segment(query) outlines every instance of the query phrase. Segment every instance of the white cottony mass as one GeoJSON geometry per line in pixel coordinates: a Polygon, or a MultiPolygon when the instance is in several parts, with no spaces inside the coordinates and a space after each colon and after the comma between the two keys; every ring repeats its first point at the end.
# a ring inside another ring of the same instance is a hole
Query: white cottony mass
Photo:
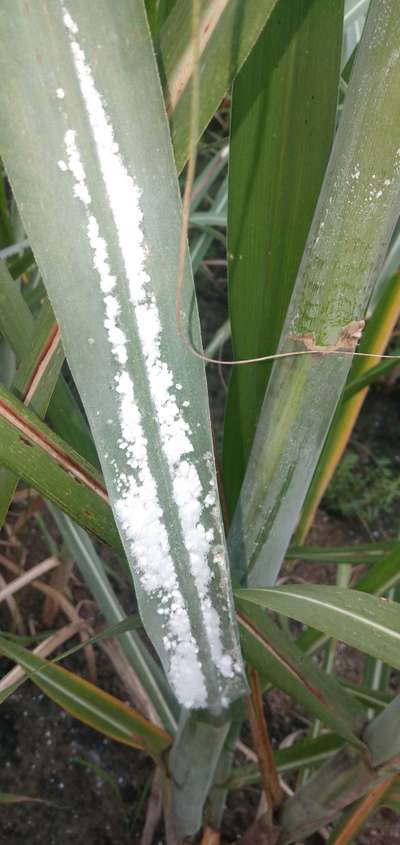
{"type": "MultiPolygon", "coordinates": [[[[219,614],[213,605],[211,588],[215,571],[226,594],[225,611],[231,612],[225,551],[209,520],[204,524],[202,517],[207,510],[213,515],[216,526],[220,521],[211,455],[203,456],[209,475],[208,489],[204,490],[193,456],[192,432],[184,414],[190,403],[161,352],[162,328],[159,310],[147,266],[147,249],[144,236],[140,189],[124,163],[104,101],[96,86],[93,73],[78,39],[79,28],[63,5],[63,16],[80,90],[93,137],[95,154],[100,168],[122,258],[125,277],[122,281],[113,273],[111,251],[92,209],[93,204],[81,156],[77,129],[67,128],[64,139],[64,158],[57,163],[60,169],[73,177],[72,192],[85,208],[87,237],[104,302],[104,324],[115,365],[114,387],[120,434],[118,441],[123,472],[114,457],[111,463],[114,497],[113,508],[130,561],[134,560],[133,573],[144,593],[158,601],[158,613],[162,631],[163,657],[170,682],[180,703],[187,708],[209,706],[209,696],[204,661],[212,661],[217,679],[222,707],[229,702],[229,686],[242,675],[242,666],[236,642],[229,650],[224,646],[219,614]],[[196,598],[207,648],[199,647],[180,586],[180,580],[151,464],[141,410],[135,398],[134,383],[127,365],[129,340],[121,322],[120,288],[122,284],[131,304],[143,356],[144,368],[157,426],[162,458],[167,467],[180,533],[186,552],[188,570],[196,590],[196,598]]],[[[63,108],[69,109],[64,99],[63,108]]]]}

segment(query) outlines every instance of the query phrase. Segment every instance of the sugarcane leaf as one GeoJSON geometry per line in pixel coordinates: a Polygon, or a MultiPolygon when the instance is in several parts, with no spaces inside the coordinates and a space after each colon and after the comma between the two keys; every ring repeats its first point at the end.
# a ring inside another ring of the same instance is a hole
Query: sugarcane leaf
{"type": "MultiPolygon", "coordinates": [[[[13,279],[4,262],[0,262],[0,330],[9,343],[19,361],[30,354],[34,327],[34,319],[24,299],[17,283],[13,279]]],[[[48,418],[55,431],[88,460],[98,467],[97,455],[87,424],[78,408],[70,389],[61,376],[56,386],[48,411],[48,418]]]]}
{"type": "Polygon", "coordinates": [[[120,552],[121,544],[109,504],[103,480],[99,472],[56,435],[31,411],[8,391],[0,386],[0,463],[23,478],[46,497],[58,505],[81,525],[120,552]]]}
{"type": "Polygon", "coordinates": [[[285,556],[287,560],[295,560],[300,559],[310,562],[334,563],[348,565],[356,565],[362,563],[366,565],[370,565],[383,558],[389,552],[396,549],[399,545],[397,540],[365,544],[357,544],[349,546],[327,547],[290,545],[285,556]]]}
{"type": "Polygon", "coordinates": [[[355,838],[363,829],[372,815],[384,801],[386,795],[388,795],[395,781],[396,777],[392,775],[391,777],[374,786],[357,804],[344,813],[337,824],[333,828],[330,838],[330,845],[347,845],[355,841],[355,838]]]}
{"type": "MultiPolygon", "coordinates": [[[[306,739],[286,748],[277,749],[274,753],[274,758],[279,773],[283,774],[305,768],[317,766],[333,755],[343,744],[343,739],[338,735],[331,733],[327,733],[315,739],[306,739]]],[[[236,766],[228,782],[228,790],[240,789],[260,782],[260,771],[257,764],[249,764],[245,766],[236,766]]]]}
{"type": "Polygon", "coordinates": [[[352,397],[357,393],[366,387],[370,387],[372,383],[386,375],[395,367],[398,366],[398,361],[400,358],[400,349],[396,346],[391,353],[396,357],[392,360],[383,360],[382,362],[371,368],[363,375],[353,381],[349,382],[344,391],[344,398],[348,399],[352,397]]]}
{"type": "Polygon", "coordinates": [[[341,679],[341,683],[344,688],[358,699],[365,706],[379,712],[385,708],[393,699],[393,694],[379,690],[372,689],[369,687],[359,684],[351,683],[350,681],[341,679]]]}
{"type": "Polygon", "coordinates": [[[400,212],[400,174],[396,124],[400,87],[400,19],[396,2],[389,0],[387,4],[372,3],[348,88],[341,119],[288,312],[279,347],[279,352],[300,352],[304,354],[275,362],[265,397],[238,505],[232,521],[229,544],[236,579],[245,579],[243,567],[247,566],[249,584],[267,586],[274,583],[296,524],[334,413],[346,381],[354,351],[363,328],[363,319],[373,286],[400,212]]]}
{"type": "MultiPolygon", "coordinates": [[[[200,135],[214,114],[226,92],[257,39],[276,4],[276,0],[228,0],[202,0],[200,23],[200,67],[201,81],[198,123],[200,135]]],[[[155,45],[170,123],[177,170],[181,170],[187,158],[190,133],[190,112],[191,84],[193,72],[193,55],[191,45],[191,5],[185,0],[176,0],[161,31],[159,39],[155,45]]]]}
{"type": "Polygon", "coordinates": [[[399,771],[400,767],[400,734],[398,729],[400,712],[400,695],[396,695],[393,699],[367,726],[364,736],[370,752],[372,763],[375,767],[384,766],[387,771],[399,771]]]}
{"type": "Polygon", "coordinates": [[[156,756],[170,745],[170,738],[165,731],[145,719],[132,708],[80,677],[33,654],[15,643],[0,637],[0,652],[20,665],[29,675],[32,681],[46,694],[60,706],[76,718],[98,731],[124,744],[143,749],[156,756]]]}
{"type": "Polygon", "coordinates": [[[19,359],[30,351],[30,339],[33,328],[34,320],[19,290],[18,284],[14,281],[10,274],[4,261],[0,261],[0,330],[2,335],[6,338],[17,357],[19,359]]]}
{"type": "MultiPolygon", "coordinates": [[[[328,160],[335,127],[343,27],[343,2],[339,0],[279,0],[262,33],[233,86],[229,175],[228,243],[229,275],[229,302],[234,358],[241,359],[273,354],[276,350],[328,160]]],[[[224,487],[229,509],[232,514],[239,494],[272,365],[268,362],[234,368],[230,380],[225,420],[223,469],[224,487]]]]}
{"type": "Polygon", "coordinates": [[[267,589],[250,589],[237,591],[237,596],[250,615],[252,604],[271,609],[295,619],[307,625],[315,625],[323,632],[383,661],[396,668],[400,668],[400,617],[398,604],[390,600],[345,588],[309,584],[296,586],[288,585],[267,589]]]}
{"type": "Polygon", "coordinates": [[[202,823],[202,812],[230,726],[229,719],[213,719],[208,713],[184,712],[181,717],[178,732],[168,760],[173,777],[171,792],[171,799],[173,816],[176,820],[176,832],[179,838],[196,833],[202,823]],[[192,764],[196,759],[196,766],[192,764]]]}
{"type": "Polygon", "coordinates": [[[0,792],[0,805],[13,805],[23,803],[31,803],[29,802],[37,803],[46,804],[49,806],[56,807],[58,806],[54,803],[38,797],[29,796],[20,794],[0,792]]]}
{"type": "MultiPolygon", "coordinates": [[[[24,356],[13,381],[11,388],[12,392],[33,409],[39,416],[43,417],[45,413],[59,375],[64,359],[64,355],[60,341],[60,334],[48,301],[42,309],[35,332],[30,352],[24,356]]],[[[4,467],[0,467],[0,528],[4,522],[20,477],[4,467]]]]}
{"type": "Polygon", "coordinates": [[[390,776],[398,773],[400,768],[400,758],[399,754],[400,740],[398,728],[400,697],[397,697],[368,725],[363,735],[369,747],[369,756],[345,746],[321,767],[317,773],[290,798],[283,809],[281,817],[283,843],[297,842],[299,837],[306,837],[326,823],[336,821],[341,810],[365,794],[373,791],[390,776]]]}
{"type": "MultiPolygon", "coordinates": [[[[376,367],[376,359],[360,357],[353,361],[341,402],[336,411],[304,504],[296,533],[296,542],[302,542],[306,536],[312,522],[321,499],[343,454],[367,394],[368,385],[376,367]]],[[[383,289],[379,298],[376,302],[372,315],[368,321],[359,349],[360,352],[378,354],[384,353],[400,314],[400,277],[396,274],[383,289]]],[[[389,365],[397,362],[383,360],[378,366],[378,373],[387,371],[389,365]]],[[[376,286],[380,287],[379,278],[376,286]]]]}
{"type": "MultiPolygon", "coordinates": [[[[400,580],[400,545],[398,541],[394,541],[393,551],[389,554],[377,560],[358,580],[355,586],[356,591],[371,593],[377,596],[381,596],[400,580]]],[[[327,637],[313,627],[311,627],[301,633],[297,641],[298,646],[306,653],[311,654],[326,642],[327,637]]]]}
{"type": "MultiPolygon", "coordinates": [[[[61,331],[64,349],[93,433],[115,516],[133,575],[141,616],[180,703],[189,706],[221,709],[245,689],[229,585],[221,515],[218,507],[204,366],[192,356],[177,330],[175,308],[180,228],[180,200],[164,105],[142,0],[125,0],[116,6],[111,0],[98,0],[94,19],[90,5],[74,1],[27,8],[18,0],[0,18],[1,55],[13,84],[0,94],[4,118],[0,132],[0,147],[30,241],[61,331]],[[134,20],[135,50],[127,35],[134,20]]],[[[201,343],[190,268],[187,261],[181,307],[181,331],[201,343]]]]}
{"type": "MultiPolygon", "coordinates": [[[[56,507],[49,504],[49,509],[65,544],[75,563],[109,625],[118,624],[125,619],[126,615],[107,575],[104,564],[96,551],[93,543],[85,531],[78,526],[56,507]]],[[[165,728],[173,734],[177,728],[178,709],[176,701],[170,690],[163,673],[140,634],[134,630],[128,630],[119,637],[120,645],[129,661],[165,728]]]]}
{"type": "Polygon", "coordinates": [[[356,746],[362,747],[362,743],[357,737],[365,720],[365,712],[362,706],[354,703],[335,678],[327,675],[298,649],[295,643],[282,631],[278,628],[261,607],[250,606],[249,601],[238,598],[237,602],[238,618],[244,655],[251,665],[255,667],[263,679],[282,689],[313,716],[322,720],[327,727],[336,732],[356,746]]]}

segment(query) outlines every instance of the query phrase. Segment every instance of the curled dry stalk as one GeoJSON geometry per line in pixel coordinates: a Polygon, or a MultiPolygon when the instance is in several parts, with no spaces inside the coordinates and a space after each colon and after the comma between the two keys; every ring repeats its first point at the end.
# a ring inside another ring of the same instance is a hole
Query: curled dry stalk
{"type": "Polygon", "coordinates": [[[337,834],[333,833],[329,841],[330,845],[349,845],[363,828],[373,812],[379,807],[387,793],[389,793],[398,776],[395,773],[376,786],[363,797],[355,808],[348,815],[344,823],[339,826],[339,830],[337,834]]]}
{"type": "MultiPolygon", "coordinates": [[[[9,595],[29,584],[34,589],[40,592],[61,608],[71,623],[78,624],[79,635],[82,642],[89,638],[91,630],[90,625],[81,618],[73,605],[64,594],[50,585],[43,582],[37,576],[51,570],[60,565],[60,559],[52,557],[41,562],[26,572],[22,573],[20,567],[12,561],[0,554],[0,563],[9,571],[17,575],[17,578],[10,582],[4,590],[9,595]]],[[[95,655],[92,645],[84,646],[84,652],[89,676],[94,682],[97,676],[95,655]]]]}
{"type": "Polygon", "coordinates": [[[281,805],[283,795],[274,761],[272,749],[264,713],[261,684],[258,673],[254,668],[249,668],[248,675],[251,694],[247,700],[247,711],[253,739],[254,748],[257,754],[263,787],[267,804],[266,817],[271,825],[274,811],[281,805]]]}
{"type": "MultiPolygon", "coordinates": [[[[54,634],[50,636],[33,649],[33,654],[43,657],[48,657],[62,645],[74,636],[85,624],[83,620],[72,622],[62,627],[54,634]]],[[[0,681],[0,694],[20,683],[26,676],[24,671],[20,666],[16,666],[3,676],[0,681]]]]}

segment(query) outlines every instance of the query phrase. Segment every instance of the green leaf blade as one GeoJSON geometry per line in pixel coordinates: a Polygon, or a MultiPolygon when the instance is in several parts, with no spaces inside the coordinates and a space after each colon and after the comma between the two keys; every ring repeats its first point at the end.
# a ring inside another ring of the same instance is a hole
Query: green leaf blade
{"type": "Polygon", "coordinates": [[[351,646],[385,662],[398,669],[400,668],[400,616],[398,603],[354,590],[344,588],[310,584],[302,586],[287,586],[268,589],[250,589],[237,591],[237,595],[251,611],[251,603],[274,610],[296,619],[304,624],[313,626],[335,638],[343,641],[351,646]]]}
{"type": "MultiPolygon", "coordinates": [[[[256,358],[276,352],[290,298],[318,197],[332,144],[335,125],[342,39],[343,3],[336,0],[321,0],[317,3],[306,0],[280,1],[276,6],[253,50],[233,86],[229,172],[228,252],[229,260],[229,301],[234,359],[256,358]]],[[[272,365],[268,362],[234,368],[230,379],[224,436],[224,483],[229,509],[233,513],[243,478],[272,365]]]]}
{"type": "Polygon", "coordinates": [[[355,706],[351,698],[341,687],[336,679],[327,675],[307,657],[300,650],[292,640],[282,632],[260,607],[250,606],[246,599],[238,598],[237,603],[239,611],[238,618],[244,656],[257,670],[263,679],[282,689],[311,714],[322,721],[327,727],[336,732],[355,746],[362,747],[363,744],[358,737],[365,720],[365,712],[359,703],[355,706]]]}
{"type": "MultiPolygon", "coordinates": [[[[84,531],[64,514],[50,505],[50,509],[59,531],[76,564],[105,618],[110,625],[120,623],[126,615],[108,577],[102,560],[97,554],[93,543],[84,531]]],[[[145,691],[165,728],[172,734],[176,732],[178,713],[178,707],[160,667],[156,662],[139,634],[133,629],[119,636],[120,644],[145,691]]]]}
{"type": "Polygon", "coordinates": [[[230,543],[231,559],[238,576],[244,578],[243,564],[248,566],[250,584],[267,586],[274,583],[295,526],[351,365],[351,360],[363,327],[363,319],[372,289],[400,211],[400,175],[395,102],[399,103],[400,79],[400,21],[396,0],[384,4],[372,4],[348,89],[341,120],[281,337],[279,351],[308,353],[275,362],[268,385],[238,505],[232,521],[230,543]]]}
{"type": "MultiPolygon", "coordinates": [[[[200,135],[214,114],[226,92],[257,39],[277,0],[225,0],[202,0],[200,26],[200,63],[201,81],[199,115],[199,129],[200,135]]],[[[166,104],[170,119],[175,158],[178,171],[182,169],[187,158],[190,133],[190,105],[193,62],[190,42],[191,36],[191,7],[186,0],[176,0],[160,35],[159,42],[156,46],[161,76],[164,83],[166,104]]]]}
{"type": "MultiPolygon", "coordinates": [[[[0,37],[4,47],[4,60],[12,63],[19,92],[17,109],[11,105],[11,90],[5,94],[4,109],[9,113],[0,136],[1,147],[29,237],[62,333],[64,349],[84,405],[98,451],[113,511],[133,574],[141,615],[179,702],[187,707],[208,707],[219,711],[246,689],[229,585],[222,520],[218,504],[204,367],[183,344],[176,327],[175,304],[180,226],[180,202],[167,122],[143,5],[139,0],[115,4],[109,0],[98,2],[95,23],[90,9],[75,0],[46,9],[31,6],[27,18],[20,0],[0,20],[0,37]],[[37,203],[47,183],[46,207],[37,215],[37,203]],[[18,32],[19,53],[11,55],[6,49],[18,32]],[[32,138],[28,163],[25,145],[27,124],[32,138]],[[135,20],[135,50],[126,35],[135,20]],[[42,141],[44,124],[47,130],[45,152],[42,141]]],[[[182,329],[200,343],[199,322],[193,303],[193,285],[188,263],[182,300],[182,329]]]]}
{"type": "Polygon", "coordinates": [[[133,747],[143,748],[154,754],[162,752],[170,743],[170,736],[159,727],[150,723],[132,708],[80,677],[35,655],[23,648],[0,637],[0,651],[25,669],[33,682],[54,701],[74,716],[100,732],[109,736],[118,741],[133,747]]]}
{"type": "Polygon", "coordinates": [[[56,504],[89,531],[120,552],[121,542],[114,522],[102,476],[96,469],[75,452],[29,409],[9,392],[0,386],[0,462],[10,470],[27,481],[42,494],[56,504]]]}

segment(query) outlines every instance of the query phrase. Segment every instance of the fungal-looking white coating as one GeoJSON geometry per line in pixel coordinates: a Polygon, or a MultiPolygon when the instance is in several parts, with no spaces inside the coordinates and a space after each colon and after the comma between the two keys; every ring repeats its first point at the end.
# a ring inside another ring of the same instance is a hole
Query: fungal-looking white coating
{"type": "MultiPolygon", "coordinates": [[[[181,596],[172,558],[170,552],[167,532],[161,519],[162,511],[158,499],[156,485],[149,468],[147,456],[147,445],[138,408],[134,396],[133,383],[127,371],[122,368],[127,360],[127,338],[118,325],[119,304],[112,292],[116,285],[116,277],[111,274],[106,241],[100,236],[97,218],[87,210],[87,233],[93,256],[93,264],[98,273],[105,306],[105,325],[114,357],[121,366],[115,378],[117,393],[119,397],[119,416],[121,428],[120,447],[128,464],[134,472],[118,479],[121,495],[117,505],[118,516],[128,534],[132,551],[137,561],[140,580],[144,590],[149,593],[162,592],[166,600],[166,612],[174,614],[166,628],[166,635],[171,664],[170,675],[171,682],[178,698],[186,707],[205,706],[207,701],[207,691],[197,656],[197,648],[191,632],[189,619],[181,596]],[[135,515],[134,526],[131,516],[135,515]]],[[[87,187],[85,173],[76,141],[76,132],[70,129],[64,135],[67,158],[67,168],[75,178],[73,193],[87,209],[92,201],[87,187]]]]}
{"type": "MultiPolygon", "coordinates": [[[[79,29],[63,5],[63,21],[69,33],[71,50],[79,84],[95,143],[95,148],[114,220],[124,265],[130,301],[134,308],[149,386],[159,430],[161,446],[167,461],[184,544],[188,551],[190,571],[196,585],[211,658],[221,678],[233,678],[242,668],[223,648],[219,616],[212,604],[209,592],[213,575],[209,558],[218,570],[225,567],[223,547],[214,544],[213,528],[206,529],[201,520],[203,508],[215,508],[216,500],[215,490],[204,491],[195,465],[188,458],[193,451],[190,428],[183,415],[184,401],[179,408],[174,388],[182,391],[182,385],[174,383],[173,374],[161,355],[161,323],[156,300],[150,288],[151,279],[146,269],[146,249],[143,230],[143,214],[140,204],[140,190],[123,162],[103,100],[96,87],[92,71],[76,38],[79,29]]],[[[115,478],[120,498],[114,508],[135,561],[141,584],[146,593],[157,594],[160,601],[159,613],[162,618],[164,647],[169,657],[169,678],[179,701],[186,707],[207,707],[207,689],[188,615],[180,590],[155,482],[148,463],[147,444],[138,407],[135,401],[133,381],[124,366],[127,362],[127,337],[118,324],[119,302],[113,293],[117,280],[111,271],[107,243],[101,235],[96,217],[90,213],[91,200],[74,130],[70,128],[65,135],[67,167],[74,177],[73,194],[85,206],[87,217],[87,233],[104,300],[106,330],[118,371],[115,380],[119,403],[120,439],[118,443],[132,471],[115,478]]],[[[65,161],[57,164],[64,171],[65,161]]]]}

